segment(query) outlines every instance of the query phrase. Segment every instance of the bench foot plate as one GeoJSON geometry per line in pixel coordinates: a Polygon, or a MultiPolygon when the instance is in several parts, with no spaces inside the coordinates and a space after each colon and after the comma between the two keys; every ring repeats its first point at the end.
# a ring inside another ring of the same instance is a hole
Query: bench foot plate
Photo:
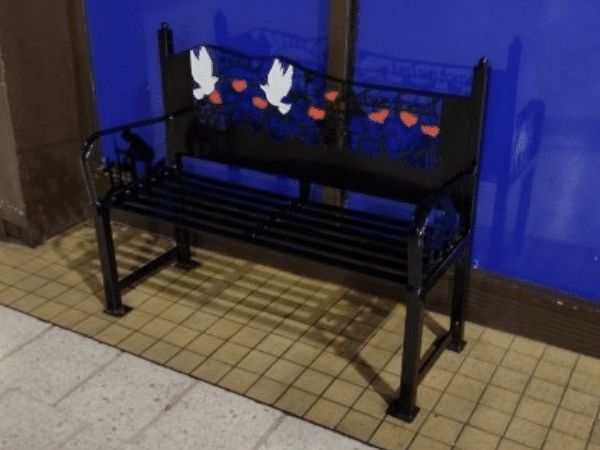
{"type": "Polygon", "coordinates": [[[457,343],[453,342],[451,342],[449,343],[447,348],[457,353],[459,353],[464,349],[466,345],[466,341],[464,340],[462,340],[457,343]]]}
{"type": "Polygon", "coordinates": [[[412,423],[416,417],[420,410],[420,407],[414,406],[407,411],[400,408],[400,400],[396,399],[391,402],[387,410],[387,414],[398,418],[403,421],[408,423],[412,423]]]}
{"type": "Polygon", "coordinates": [[[196,261],[191,260],[187,262],[177,262],[175,263],[175,267],[185,270],[190,270],[200,265],[200,263],[196,261]]]}
{"type": "Polygon", "coordinates": [[[133,309],[132,308],[132,307],[125,305],[120,305],[118,308],[114,309],[104,309],[104,312],[110,315],[118,317],[122,316],[126,314],[133,309]]]}

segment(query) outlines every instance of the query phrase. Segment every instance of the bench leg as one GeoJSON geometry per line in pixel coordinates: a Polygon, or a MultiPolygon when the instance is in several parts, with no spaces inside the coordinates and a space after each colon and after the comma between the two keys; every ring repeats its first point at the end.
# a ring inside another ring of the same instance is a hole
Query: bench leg
{"type": "Polygon", "coordinates": [[[199,263],[191,259],[190,243],[189,234],[189,230],[183,228],[175,227],[176,250],[177,260],[176,267],[186,270],[192,269],[198,266],[199,263]]]}
{"type": "Polygon", "coordinates": [[[420,356],[422,343],[422,336],[424,312],[424,299],[422,295],[410,290],[407,293],[407,310],[403,351],[401,382],[399,398],[391,402],[388,408],[387,413],[409,423],[414,420],[420,409],[416,405],[417,388],[420,380],[419,375],[420,356]]]}
{"type": "Polygon", "coordinates": [[[460,258],[456,263],[453,286],[453,292],[451,318],[452,339],[448,346],[449,349],[459,353],[466,345],[464,338],[464,316],[465,298],[470,272],[470,250],[468,247],[460,258]]]}
{"type": "Polygon", "coordinates": [[[95,213],[95,225],[99,249],[99,255],[104,283],[105,295],[105,312],[114,316],[122,316],[132,309],[122,303],[115,254],[110,217],[110,212],[108,208],[101,206],[97,206],[95,213]]]}

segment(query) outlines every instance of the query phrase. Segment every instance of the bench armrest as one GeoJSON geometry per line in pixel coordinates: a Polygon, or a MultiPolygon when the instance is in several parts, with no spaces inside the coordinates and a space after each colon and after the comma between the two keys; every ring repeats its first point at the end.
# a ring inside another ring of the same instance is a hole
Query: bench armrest
{"type": "Polygon", "coordinates": [[[170,121],[176,116],[189,112],[192,108],[186,108],[171,114],[169,114],[154,118],[130,123],[97,131],[88,137],[82,146],[81,155],[81,165],[84,176],[84,180],[90,201],[92,206],[99,206],[99,201],[92,177],[89,165],[89,158],[93,149],[100,137],[120,132],[126,129],[133,129],[147,126],[162,122],[170,121]]]}

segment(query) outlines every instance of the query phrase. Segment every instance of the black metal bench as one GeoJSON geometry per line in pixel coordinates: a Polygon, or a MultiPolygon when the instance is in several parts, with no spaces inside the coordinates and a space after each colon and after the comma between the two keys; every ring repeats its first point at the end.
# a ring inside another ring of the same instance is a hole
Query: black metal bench
{"type": "Polygon", "coordinates": [[[119,317],[131,309],[121,303],[121,290],[172,260],[184,270],[195,266],[190,253],[190,230],[221,235],[370,275],[406,286],[407,311],[399,398],[390,404],[388,413],[412,422],[419,409],[416,405],[417,386],[446,347],[458,352],[464,347],[464,306],[468,277],[474,206],[478,182],[477,174],[488,67],[483,57],[474,69],[471,96],[461,96],[349,82],[329,78],[283,58],[253,58],[209,45],[174,54],[171,31],[163,24],[159,37],[165,116],[97,132],[84,143],[82,165],[94,212],[106,298],[105,312],[119,317]],[[109,215],[113,209],[147,216],[175,226],[175,247],[119,281],[109,215]],[[440,337],[422,360],[420,356],[426,293],[454,262],[455,268],[450,331],[440,337]],[[211,161],[297,179],[297,195],[285,195],[183,170],[189,156],[196,161],[211,161]],[[406,219],[363,212],[316,200],[313,186],[323,186],[380,197],[413,205],[413,215],[406,219]],[[91,175],[88,158],[98,138],[120,132],[130,148],[117,152],[105,168],[111,179],[111,189],[99,199],[91,175]],[[167,160],[156,164],[154,150],[130,130],[162,122],[167,126],[167,160]]]}

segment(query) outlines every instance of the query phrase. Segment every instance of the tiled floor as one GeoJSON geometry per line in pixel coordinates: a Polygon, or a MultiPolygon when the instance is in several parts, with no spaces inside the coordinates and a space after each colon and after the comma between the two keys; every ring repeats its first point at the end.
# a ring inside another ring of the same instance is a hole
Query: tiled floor
{"type": "MultiPolygon", "coordinates": [[[[169,267],[144,281],[123,298],[134,310],[120,319],[102,313],[102,289],[94,230],[86,223],[35,249],[0,243],[0,302],[3,306],[0,322],[0,411],[4,412],[0,430],[0,449],[122,449],[126,450],[177,449],[365,449],[370,448],[424,450],[452,449],[473,450],[600,450],[600,361],[526,339],[468,323],[466,332],[468,344],[460,355],[446,351],[419,388],[418,404],[423,409],[411,425],[385,415],[386,403],[398,390],[405,309],[402,304],[197,248],[194,253],[202,265],[188,274],[169,267]]],[[[115,227],[119,267],[126,272],[171,246],[171,242],[122,226],[115,227]]],[[[448,322],[448,318],[430,313],[424,334],[427,345],[448,322]]]]}

